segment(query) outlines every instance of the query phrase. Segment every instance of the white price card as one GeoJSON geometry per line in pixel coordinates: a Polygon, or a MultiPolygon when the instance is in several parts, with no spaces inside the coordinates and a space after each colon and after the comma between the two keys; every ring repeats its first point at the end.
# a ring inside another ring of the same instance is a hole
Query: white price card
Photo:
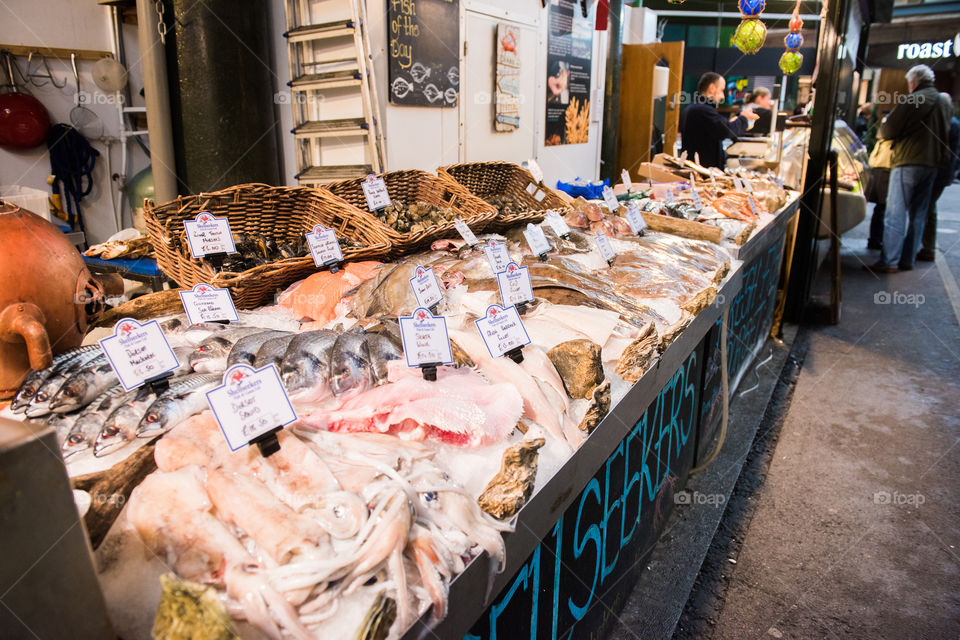
{"type": "Polygon", "coordinates": [[[392,205],[385,182],[383,179],[370,174],[365,178],[361,184],[363,192],[367,202],[368,207],[370,211],[376,211],[392,205]]]}
{"type": "Polygon", "coordinates": [[[410,284],[416,298],[418,306],[428,308],[433,306],[443,299],[443,294],[440,286],[436,278],[432,267],[417,266],[414,276],[409,279],[410,284]]]}
{"type": "Polygon", "coordinates": [[[605,186],[602,191],[603,199],[611,213],[615,214],[617,212],[619,205],[614,191],[609,186],[605,186]]]}
{"type": "Polygon", "coordinates": [[[222,385],[206,393],[209,405],[232,452],[245,446],[258,437],[276,428],[285,426],[295,421],[297,416],[282,384],[276,366],[271,364],[257,370],[247,365],[234,365],[225,372],[222,385]]]}
{"type": "Polygon", "coordinates": [[[475,324],[492,357],[498,357],[516,348],[521,347],[530,343],[530,339],[515,307],[504,308],[495,304],[489,306],[483,318],[476,320],[475,324]]]}
{"type": "Polygon", "coordinates": [[[462,219],[458,218],[453,222],[456,229],[462,237],[471,247],[478,244],[477,238],[473,232],[465,222],[462,219]]]}
{"type": "Polygon", "coordinates": [[[193,325],[209,322],[229,321],[234,322],[238,321],[238,315],[228,289],[224,288],[216,288],[206,283],[199,283],[190,290],[178,292],[189,321],[193,325]]]}
{"type": "Polygon", "coordinates": [[[691,185],[691,192],[694,205],[696,208],[701,209],[703,205],[699,195],[698,191],[695,186],[691,185]]]}
{"type": "Polygon", "coordinates": [[[545,198],[547,193],[543,191],[538,189],[534,195],[534,199],[538,202],[542,202],[545,198]]]}
{"type": "Polygon", "coordinates": [[[310,251],[316,266],[321,267],[331,264],[335,264],[343,261],[343,256],[338,239],[334,230],[317,224],[310,233],[305,234],[310,251]]]}
{"type": "Polygon", "coordinates": [[[668,188],[665,192],[664,199],[667,204],[672,204],[676,201],[675,193],[673,188],[668,188]]]}
{"type": "Polygon", "coordinates": [[[632,182],[628,169],[623,169],[621,174],[622,182],[627,190],[628,192],[632,187],[632,182]]]}
{"type": "Polygon", "coordinates": [[[744,190],[748,193],[753,193],[754,191],[751,180],[745,178],[741,180],[744,190]]]}
{"type": "Polygon", "coordinates": [[[559,236],[564,236],[570,233],[570,229],[568,225],[560,214],[553,210],[548,210],[545,221],[554,231],[559,236]]]}
{"type": "MultiPolygon", "coordinates": [[[[533,254],[539,256],[544,255],[550,251],[551,247],[541,227],[532,223],[528,223],[526,228],[523,233],[533,254]]],[[[569,228],[567,228],[565,233],[569,233],[569,228]]],[[[557,231],[556,226],[553,230],[557,231]]]]}
{"type": "Polygon", "coordinates": [[[185,220],[184,224],[189,247],[194,258],[200,258],[208,254],[229,253],[236,253],[229,222],[227,218],[218,218],[207,212],[201,212],[192,220],[185,220]]]}
{"type": "Polygon", "coordinates": [[[179,367],[180,363],[166,339],[158,322],[154,320],[143,324],[132,318],[124,318],[116,323],[113,335],[102,339],[99,342],[111,366],[116,373],[124,389],[131,390],[141,385],[148,380],[159,377],[179,367]]]}
{"type": "Polygon", "coordinates": [[[626,209],[626,220],[633,233],[637,235],[641,234],[647,227],[646,221],[638,207],[634,204],[628,204],[626,209]]]}
{"type": "Polygon", "coordinates": [[[532,183],[529,183],[525,189],[529,194],[533,195],[538,189],[536,184],[531,182],[532,183]]]}
{"type": "Polygon", "coordinates": [[[748,203],[751,210],[754,215],[758,215],[758,211],[755,200],[754,199],[752,195],[748,195],[748,203]]]}
{"type": "Polygon", "coordinates": [[[525,162],[526,169],[530,172],[533,177],[535,181],[539,183],[543,181],[544,177],[542,170],[539,165],[535,159],[530,159],[525,162]]]}
{"type": "Polygon", "coordinates": [[[490,239],[488,244],[483,247],[487,259],[493,274],[497,274],[505,270],[510,262],[510,257],[507,248],[505,244],[494,239],[490,239]]]}
{"type": "Polygon", "coordinates": [[[744,191],[744,188],[743,183],[739,177],[735,176],[734,176],[733,180],[734,182],[734,186],[736,191],[740,192],[744,191]]]}
{"type": "Polygon", "coordinates": [[[597,231],[594,236],[597,247],[601,255],[607,262],[611,262],[616,256],[615,252],[607,236],[601,231],[597,231]]]}
{"type": "Polygon", "coordinates": [[[426,308],[415,309],[411,317],[400,317],[399,321],[405,358],[409,367],[416,367],[422,365],[449,364],[453,362],[452,352],[445,318],[441,316],[434,317],[426,308]]]}
{"type": "Polygon", "coordinates": [[[511,261],[505,270],[497,274],[497,280],[502,302],[505,307],[517,304],[533,301],[534,297],[528,267],[522,267],[511,261]]]}

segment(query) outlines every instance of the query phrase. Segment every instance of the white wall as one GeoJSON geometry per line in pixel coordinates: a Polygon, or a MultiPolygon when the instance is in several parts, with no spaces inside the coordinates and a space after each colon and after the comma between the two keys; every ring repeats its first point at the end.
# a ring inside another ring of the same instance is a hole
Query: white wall
{"type": "MultiPolygon", "coordinates": [[[[548,185],[560,178],[597,178],[599,163],[603,81],[605,69],[606,32],[594,32],[590,140],[587,144],[544,147],[547,13],[536,0],[519,4],[514,0],[460,0],[461,25],[473,17],[509,21],[531,30],[536,37],[522,43],[525,51],[531,51],[523,62],[534,67],[534,84],[523,99],[532,103],[532,124],[512,133],[493,132],[491,108],[488,118],[463,117],[466,106],[442,109],[391,105],[387,100],[386,0],[367,0],[369,32],[386,144],[387,170],[417,168],[431,171],[440,165],[490,159],[492,154],[518,163],[534,155],[543,169],[548,185]],[[526,136],[527,142],[518,145],[515,136],[526,136]],[[518,155],[521,147],[530,149],[529,153],[518,155]]],[[[494,82],[494,60],[479,45],[472,50],[468,42],[468,54],[485,56],[489,63],[479,65],[481,78],[467,77],[467,64],[463,56],[461,43],[461,100],[478,100],[477,93],[489,94],[494,82]],[[466,87],[481,87],[477,92],[466,87]]],[[[283,84],[289,80],[288,58],[283,34],[285,21],[282,4],[275,1],[273,9],[277,74],[283,84]]],[[[287,133],[292,125],[290,109],[285,105],[280,109],[284,129],[283,149],[287,184],[295,184],[296,162],[292,136],[287,133]]],[[[475,59],[471,59],[470,69],[478,69],[475,59]]],[[[465,36],[461,26],[461,42],[465,36]]]]}
{"type": "MultiPolygon", "coordinates": [[[[59,0],[55,2],[30,0],[6,0],[0,4],[0,44],[41,46],[111,51],[110,10],[90,0],[59,0]]],[[[94,140],[93,145],[101,154],[93,174],[94,188],[81,204],[87,228],[88,242],[100,242],[116,231],[114,208],[111,202],[111,183],[107,167],[107,145],[94,140]]],[[[46,181],[51,168],[45,144],[35,149],[17,152],[0,149],[0,185],[16,184],[50,192],[46,181]]],[[[68,79],[66,87],[58,89],[49,84],[43,87],[29,87],[29,91],[45,105],[53,122],[69,123],[76,90],[69,59],[63,61],[49,60],[52,71],[58,83],[68,79]]],[[[94,104],[90,107],[101,117],[105,136],[117,136],[120,124],[114,97],[105,95],[93,83],[91,75],[93,61],[78,61],[81,89],[93,95],[94,104]]],[[[135,26],[124,26],[124,35],[132,86],[137,94],[142,86],[138,64],[139,58],[135,26]]],[[[149,160],[135,144],[130,142],[130,159],[126,172],[130,178],[149,164],[149,160]]],[[[111,156],[113,173],[121,173],[119,144],[113,144],[111,156]]],[[[129,226],[129,206],[124,202],[125,226],[129,226]]],[[[132,106],[143,106],[142,97],[134,95],[132,106]]],[[[20,68],[26,71],[26,58],[16,58],[20,68]]],[[[114,196],[119,206],[122,196],[114,191],[114,196]]]]}

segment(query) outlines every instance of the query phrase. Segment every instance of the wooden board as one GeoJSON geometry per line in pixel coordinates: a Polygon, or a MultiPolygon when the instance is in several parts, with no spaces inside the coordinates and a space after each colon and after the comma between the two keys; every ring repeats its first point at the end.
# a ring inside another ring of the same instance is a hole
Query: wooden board
{"type": "Polygon", "coordinates": [[[392,104],[432,107],[456,107],[459,95],[459,0],[387,0],[387,6],[389,99],[392,104]]]}
{"type": "Polygon", "coordinates": [[[689,220],[667,216],[650,212],[643,212],[644,219],[650,229],[688,238],[713,242],[718,244],[722,241],[723,233],[719,227],[689,220]]]}

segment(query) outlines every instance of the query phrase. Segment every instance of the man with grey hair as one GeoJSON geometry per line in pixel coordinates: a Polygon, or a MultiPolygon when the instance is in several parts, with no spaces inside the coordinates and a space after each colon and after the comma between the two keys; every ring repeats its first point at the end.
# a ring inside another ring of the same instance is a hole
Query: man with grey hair
{"type": "Polygon", "coordinates": [[[870,268],[875,272],[886,273],[912,269],[920,246],[929,203],[938,169],[948,162],[947,141],[952,108],[950,104],[943,100],[933,85],[934,73],[927,65],[916,65],[907,72],[906,77],[910,93],[905,96],[901,95],[897,105],[881,123],[880,136],[893,141],[893,147],[885,216],[881,260],[870,268]]]}

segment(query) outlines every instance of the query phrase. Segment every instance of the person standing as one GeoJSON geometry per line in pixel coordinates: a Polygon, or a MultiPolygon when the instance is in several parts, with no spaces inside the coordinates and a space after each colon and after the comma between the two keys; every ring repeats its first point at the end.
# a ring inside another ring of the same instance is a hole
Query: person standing
{"type": "Polygon", "coordinates": [[[879,135],[893,142],[891,170],[884,221],[883,245],[880,260],[870,268],[876,272],[887,273],[912,269],[919,249],[937,170],[947,162],[946,143],[950,118],[950,106],[944,102],[934,87],[934,73],[927,65],[916,65],[906,73],[909,93],[881,123],[879,135]]]}
{"type": "Polygon", "coordinates": [[[763,136],[767,136],[770,132],[772,116],[772,99],[770,90],[765,87],[757,87],[744,97],[744,110],[748,109],[758,116],[746,135],[763,136]]]}
{"type": "MultiPolygon", "coordinates": [[[[934,184],[930,204],[928,208],[922,239],[922,247],[917,256],[917,260],[924,261],[935,261],[937,226],[937,203],[945,188],[952,183],[960,164],[960,158],[957,153],[960,148],[960,121],[953,115],[950,122],[948,137],[949,156],[947,164],[939,168],[934,184]]],[[[951,95],[943,93],[942,98],[952,103],[951,95]]]]}
{"type": "Polygon", "coordinates": [[[892,154],[892,142],[881,137],[876,142],[869,156],[869,177],[865,196],[868,202],[875,203],[870,223],[869,234],[867,248],[873,250],[881,250],[883,245],[884,225],[884,218],[887,202],[892,154]]]}
{"type": "Polygon", "coordinates": [[[725,79],[715,72],[707,72],[701,76],[694,102],[684,111],[681,129],[682,143],[682,151],[686,151],[690,161],[699,158],[700,165],[708,167],[726,168],[726,155],[722,144],[725,139],[735,139],[746,132],[749,121],[757,119],[757,115],[750,112],[743,113],[728,120],[717,111],[717,106],[725,101],[725,79]]]}

